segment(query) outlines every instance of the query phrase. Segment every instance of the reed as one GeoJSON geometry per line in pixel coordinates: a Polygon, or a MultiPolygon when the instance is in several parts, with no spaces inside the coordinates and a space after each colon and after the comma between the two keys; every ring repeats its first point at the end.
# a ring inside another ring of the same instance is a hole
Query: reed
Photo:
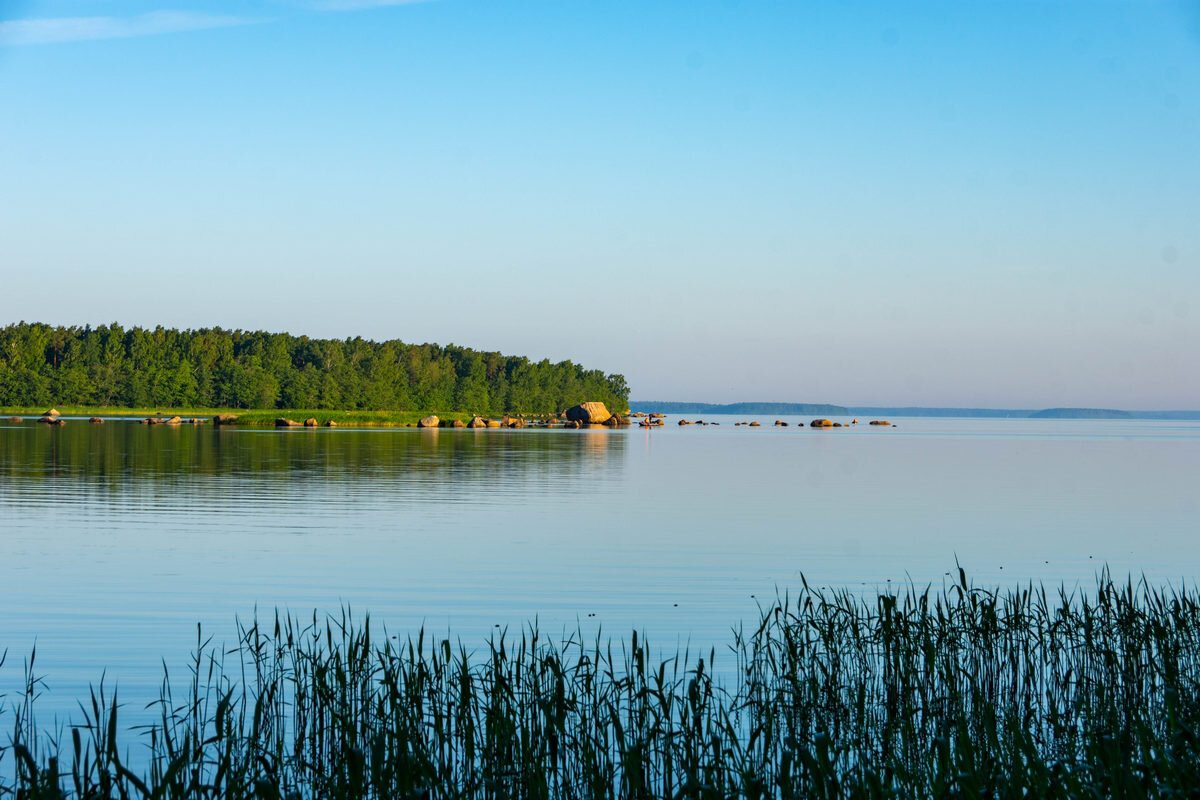
{"type": "Polygon", "coordinates": [[[550,641],[533,625],[518,632],[499,632],[477,652],[422,630],[402,641],[344,610],[336,617],[301,620],[287,615],[240,625],[236,647],[221,649],[199,636],[186,681],[165,674],[153,724],[128,733],[117,723],[122,704],[101,685],[81,707],[82,721],[58,732],[38,729],[33,712],[39,685],[29,660],[23,697],[8,700],[10,739],[0,752],[1,795],[28,798],[647,798],[1180,797],[1200,794],[1200,595],[1195,591],[1099,576],[1094,591],[1021,587],[1002,592],[972,586],[960,570],[958,582],[938,588],[912,586],[874,596],[809,587],[765,605],[755,627],[735,629],[726,651],[661,653],[635,632],[616,642],[575,632],[550,641]],[[149,753],[137,774],[127,766],[131,740],[149,753]]]}

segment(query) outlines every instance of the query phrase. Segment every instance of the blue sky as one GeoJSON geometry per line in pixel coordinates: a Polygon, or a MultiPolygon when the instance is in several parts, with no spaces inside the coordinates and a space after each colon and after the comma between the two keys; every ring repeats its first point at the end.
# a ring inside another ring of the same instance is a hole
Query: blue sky
{"type": "Polygon", "coordinates": [[[742,400],[1017,407],[1199,408],[1200,387],[1200,2],[627,2],[467,0],[192,3],[187,2],[0,2],[0,320],[243,328],[439,342],[575,362],[625,374],[636,398],[725,402],[742,400]]]}

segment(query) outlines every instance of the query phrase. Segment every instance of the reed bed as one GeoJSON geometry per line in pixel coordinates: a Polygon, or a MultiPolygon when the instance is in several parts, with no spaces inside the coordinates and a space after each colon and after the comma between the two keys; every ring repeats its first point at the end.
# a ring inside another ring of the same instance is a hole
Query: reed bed
{"type": "Polygon", "coordinates": [[[499,632],[478,651],[422,631],[401,641],[350,614],[301,621],[287,615],[240,625],[237,645],[225,650],[199,638],[188,676],[164,675],[153,724],[126,732],[118,721],[122,704],[101,685],[81,706],[82,721],[55,731],[41,730],[34,719],[39,682],[27,666],[25,695],[6,701],[11,736],[0,752],[0,795],[27,798],[821,798],[1196,797],[1200,792],[1200,597],[1195,590],[1099,578],[1093,591],[1048,590],[1033,585],[1001,592],[971,586],[960,571],[959,582],[938,588],[911,586],[875,596],[808,587],[765,606],[756,627],[734,629],[726,651],[661,653],[637,634],[615,641],[570,634],[547,640],[534,625],[516,633],[499,632]],[[143,768],[129,768],[131,747],[143,768]]]}

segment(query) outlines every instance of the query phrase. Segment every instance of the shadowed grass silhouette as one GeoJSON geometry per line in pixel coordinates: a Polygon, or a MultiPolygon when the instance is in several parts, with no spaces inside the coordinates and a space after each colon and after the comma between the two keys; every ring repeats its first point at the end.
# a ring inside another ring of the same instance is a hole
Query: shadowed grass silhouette
{"type": "Polygon", "coordinates": [[[958,582],[938,589],[910,587],[874,596],[810,588],[765,606],[755,628],[734,630],[720,681],[713,678],[714,652],[679,651],[661,658],[637,632],[618,642],[572,634],[550,642],[533,625],[514,636],[501,631],[478,653],[421,631],[406,641],[375,635],[368,617],[357,621],[347,608],[339,616],[302,622],[288,615],[240,626],[238,644],[226,651],[199,637],[182,697],[172,676],[164,675],[155,721],[130,737],[149,752],[139,775],[127,767],[117,697],[95,689],[68,735],[38,729],[33,712],[40,685],[28,661],[24,696],[8,703],[12,734],[0,753],[0,793],[25,798],[94,797],[177,798],[638,798],[1179,797],[1200,793],[1200,597],[1193,588],[1160,588],[1099,575],[1094,593],[1029,586],[1001,592],[972,587],[960,569],[958,582]]]}

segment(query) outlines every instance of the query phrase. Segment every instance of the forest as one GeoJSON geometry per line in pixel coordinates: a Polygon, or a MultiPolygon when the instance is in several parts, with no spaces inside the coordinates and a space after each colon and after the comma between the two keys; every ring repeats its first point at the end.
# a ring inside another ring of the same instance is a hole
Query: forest
{"type": "Polygon", "coordinates": [[[190,408],[398,410],[539,413],[556,411],[586,400],[598,400],[613,409],[627,409],[629,392],[623,376],[586,369],[569,361],[554,363],[449,345],[409,344],[396,340],[377,342],[360,338],[318,339],[287,334],[212,328],[185,330],[110,325],[73,327],[21,322],[0,328],[0,406],[21,407],[53,405],[142,408],[190,408]]]}

